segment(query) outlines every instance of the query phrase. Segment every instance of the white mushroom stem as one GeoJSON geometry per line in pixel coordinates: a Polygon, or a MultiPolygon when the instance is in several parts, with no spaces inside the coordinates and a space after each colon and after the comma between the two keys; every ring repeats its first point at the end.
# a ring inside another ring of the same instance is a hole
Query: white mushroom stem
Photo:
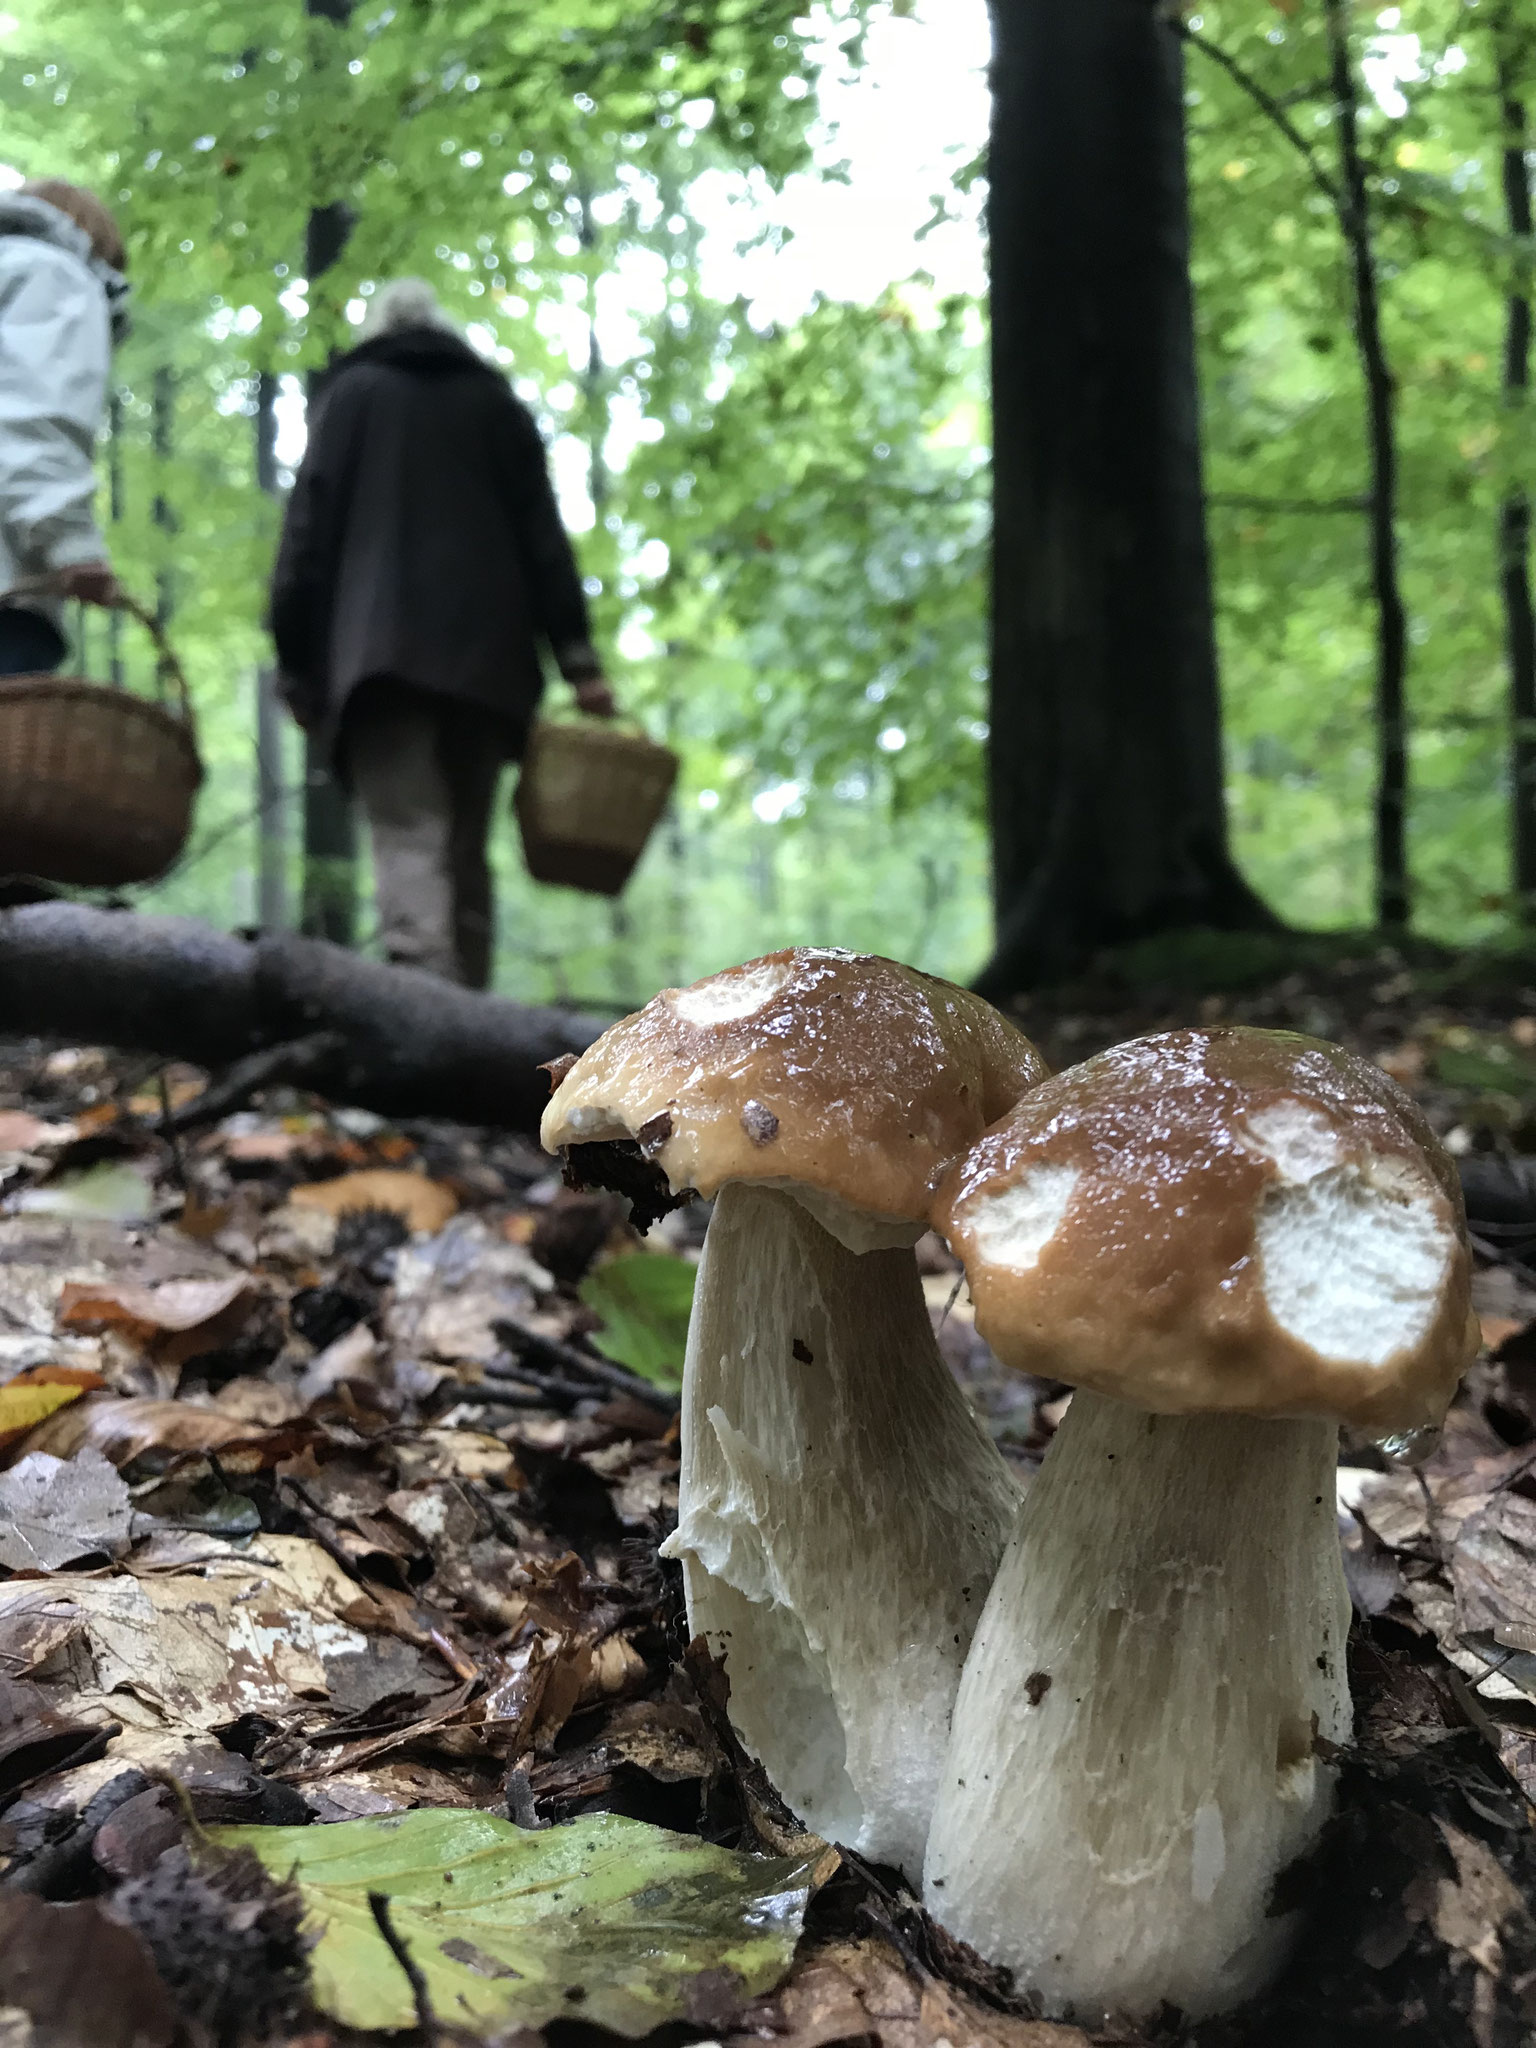
{"type": "Polygon", "coordinates": [[[663,1551],[684,1561],[690,1626],[726,1655],[732,1719],[784,1798],[814,1830],[918,1877],[960,1669],[1017,1507],[1017,1486],[938,1354],[911,1249],[850,1252],[786,1193],[731,1182],[717,1199],[698,1281],[685,1370],[680,1526],[663,1551]]]}
{"type": "Polygon", "coordinates": [[[1335,1522],[1336,1427],[1326,1422],[1156,1416],[1080,1389],[1031,1488],[990,1594],[964,1674],[928,1848],[924,1897],[935,1917],[993,1961],[1010,1966],[1054,2015],[1150,2014],[1164,1999],[1194,2015],[1225,2009],[1260,1988],[1283,1959],[1290,1927],[1268,1912],[1275,1878],[1314,1841],[1331,1807],[1333,1776],[1315,1742],[1346,1743],[1351,1716],[1344,1660],[1349,1611],[1335,1522]]]}

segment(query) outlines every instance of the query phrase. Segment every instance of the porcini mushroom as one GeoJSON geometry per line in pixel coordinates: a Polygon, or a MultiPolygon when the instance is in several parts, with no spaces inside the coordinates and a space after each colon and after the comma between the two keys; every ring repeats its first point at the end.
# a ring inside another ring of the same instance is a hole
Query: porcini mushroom
{"type": "Polygon", "coordinates": [[[821,949],[793,949],[663,994],[602,1036],[563,1077],[547,1108],[541,1136],[582,1177],[634,1185],[646,1162],[673,1197],[715,1195],[690,1328],[685,1377],[679,1527],[664,1549],[684,1564],[690,1626],[725,1654],[733,1721],[784,1797],[816,1830],[917,1876],[958,1673],[1018,1503],[1014,1480],[939,1356],[912,1250],[944,1166],[1046,1072],[1030,1042],[976,996],[888,961],[821,949]]]}
{"type": "Polygon", "coordinates": [[[965,1261],[980,1331],[1006,1364],[1069,1382],[1077,1389],[1020,1515],[966,1663],[928,1847],[924,1895],[937,1918],[993,1961],[1010,1966],[1055,2015],[1147,2014],[1165,2000],[1195,2015],[1226,2009],[1259,1988],[1282,1959],[1292,1921],[1270,1915],[1275,1878],[1316,1839],[1334,1795],[1330,1757],[1351,1731],[1345,1643],[1349,1612],[1336,1533],[1334,1476],[1339,1423],[1382,1436],[1435,1428],[1478,1341],[1455,1171],[1412,1102],[1380,1070],[1338,1048],[1289,1034],[1224,1029],[1167,1033],[1118,1047],[1046,1081],[957,1164],[939,1193],[934,1220],[965,1261]]]}

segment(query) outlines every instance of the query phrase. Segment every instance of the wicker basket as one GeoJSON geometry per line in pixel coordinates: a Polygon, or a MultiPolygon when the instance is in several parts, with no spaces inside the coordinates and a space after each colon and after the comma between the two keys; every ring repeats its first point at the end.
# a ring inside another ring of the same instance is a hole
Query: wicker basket
{"type": "Polygon", "coordinates": [[[623,890],[669,798],[678,770],[678,756],[637,731],[598,721],[559,723],[542,721],[533,726],[514,798],[528,872],[536,879],[613,897],[623,890]]]}
{"type": "Polygon", "coordinates": [[[162,705],[80,677],[37,674],[0,678],[0,875],[23,875],[75,886],[117,887],[154,880],[174,864],[188,837],[194,798],[203,778],[185,675],[152,614],[129,600],[124,607],[150,632],[174,695],[173,705],[162,705]]]}

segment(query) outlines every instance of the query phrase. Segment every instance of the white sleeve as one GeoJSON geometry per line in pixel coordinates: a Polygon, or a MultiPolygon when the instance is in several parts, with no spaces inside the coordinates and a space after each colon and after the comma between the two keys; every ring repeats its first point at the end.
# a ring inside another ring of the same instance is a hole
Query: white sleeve
{"type": "Polygon", "coordinates": [[[22,576],[107,558],[107,547],[93,517],[95,439],[103,409],[110,362],[110,324],[105,295],[98,281],[75,258],[44,245],[30,242],[0,277],[0,520],[10,552],[22,576]]]}

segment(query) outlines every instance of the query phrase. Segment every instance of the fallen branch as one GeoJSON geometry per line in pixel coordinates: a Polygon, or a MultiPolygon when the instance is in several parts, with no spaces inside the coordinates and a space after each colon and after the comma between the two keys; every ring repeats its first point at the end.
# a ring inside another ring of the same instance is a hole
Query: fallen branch
{"type": "Polygon", "coordinates": [[[253,1095],[269,1086],[307,1082],[312,1075],[319,1072],[344,1049],[344,1042],[335,1031],[325,1031],[259,1051],[239,1060],[199,1095],[162,1117],[161,1130],[172,1136],[216,1122],[244,1106],[253,1095]]]}
{"type": "Polygon", "coordinates": [[[604,1020],[467,990],[417,970],[378,963],[324,942],[285,934],[248,943],[193,920],[105,911],[74,903],[50,902],[0,912],[0,1033],[136,1049],[230,1073],[187,1110],[181,1129],[224,1113],[219,1101],[242,1099],[265,1080],[243,1063],[268,1054],[267,1081],[285,1073],[333,1100],[390,1115],[442,1118],[482,1126],[533,1131],[549,1091],[540,1064],[586,1048],[604,1020]]]}
{"type": "MultiPolygon", "coordinates": [[[[495,1334],[515,1352],[517,1363],[510,1369],[494,1360],[484,1368],[487,1378],[533,1378],[542,1384],[548,1375],[574,1374],[610,1391],[633,1398],[666,1413],[675,1413],[680,1405],[680,1396],[620,1366],[537,1331],[506,1317],[493,1324],[495,1334]]],[[[569,1379],[562,1382],[564,1391],[570,1391],[569,1379]]]]}

